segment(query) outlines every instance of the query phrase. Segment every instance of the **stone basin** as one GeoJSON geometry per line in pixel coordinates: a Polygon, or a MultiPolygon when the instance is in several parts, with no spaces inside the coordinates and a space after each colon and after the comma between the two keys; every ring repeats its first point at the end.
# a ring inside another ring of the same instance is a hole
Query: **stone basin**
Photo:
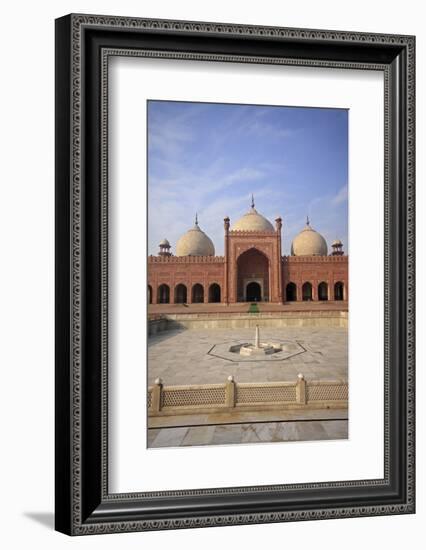
{"type": "Polygon", "coordinates": [[[248,346],[254,346],[250,343],[245,341],[235,341],[235,340],[216,344],[209,350],[208,354],[213,356],[222,358],[235,363],[242,362],[271,361],[281,361],[299,354],[305,352],[305,348],[298,342],[286,341],[274,341],[266,343],[270,346],[267,350],[261,348],[258,352],[250,353],[240,352],[241,349],[247,349],[248,346]]]}
{"type": "MultiPolygon", "coordinates": [[[[238,348],[239,350],[232,351],[230,347],[230,349],[233,353],[237,353],[237,352],[241,355],[245,356],[258,355],[266,355],[275,353],[282,350],[279,344],[274,345],[270,343],[262,343],[257,347],[252,344],[245,344],[238,348]]],[[[238,347],[238,346],[230,346],[233,348],[238,347]]]]}

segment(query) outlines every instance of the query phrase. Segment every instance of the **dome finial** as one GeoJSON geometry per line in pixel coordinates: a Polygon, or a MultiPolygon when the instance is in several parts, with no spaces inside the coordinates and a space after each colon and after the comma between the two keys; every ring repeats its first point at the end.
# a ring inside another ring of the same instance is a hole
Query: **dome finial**
{"type": "Polygon", "coordinates": [[[252,192],[251,199],[251,208],[254,208],[255,206],[254,200],[254,196],[252,192]]]}
{"type": "Polygon", "coordinates": [[[195,225],[198,226],[198,214],[196,211],[195,218],[195,225]]]}
{"type": "Polygon", "coordinates": [[[309,216],[307,216],[306,219],[306,223],[309,227],[310,223],[309,216]]]}

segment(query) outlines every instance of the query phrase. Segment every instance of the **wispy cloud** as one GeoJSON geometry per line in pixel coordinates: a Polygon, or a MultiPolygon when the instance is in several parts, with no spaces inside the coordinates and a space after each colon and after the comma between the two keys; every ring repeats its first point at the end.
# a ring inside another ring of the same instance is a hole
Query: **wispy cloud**
{"type": "MultiPolygon", "coordinates": [[[[291,240],[303,226],[307,213],[312,218],[315,228],[325,235],[345,239],[347,226],[344,204],[347,199],[347,185],[336,191],[336,178],[347,171],[346,152],[339,157],[335,151],[340,150],[327,140],[324,130],[328,128],[325,110],[234,106],[169,102],[151,102],[149,109],[148,195],[149,253],[157,254],[159,240],[167,236],[175,252],[176,241],[193,223],[195,212],[199,213],[200,226],[213,239],[217,254],[223,254],[223,218],[230,215],[232,224],[249,209],[251,192],[255,194],[256,208],[271,221],[279,214],[284,222],[283,245],[284,253],[289,253],[291,240]],[[326,117],[320,124],[314,120],[315,116],[326,117]]],[[[341,143],[341,135],[332,138],[341,143]]],[[[342,134],[347,130],[343,124],[342,134]]]]}
{"type": "Polygon", "coordinates": [[[348,200],[348,186],[347,184],[340,188],[340,189],[334,197],[333,196],[332,203],[334,205],[338,205],[348,200]]]}
{"type": "Polygon", "coordinates": [[[266,137],[289,138],[293,136],[295,131],[288,128],[281,128],[274,125],[270,123],[267,123],[255,120],[245,126],[242,130],[248,134],[259,138],[266,137]]]}

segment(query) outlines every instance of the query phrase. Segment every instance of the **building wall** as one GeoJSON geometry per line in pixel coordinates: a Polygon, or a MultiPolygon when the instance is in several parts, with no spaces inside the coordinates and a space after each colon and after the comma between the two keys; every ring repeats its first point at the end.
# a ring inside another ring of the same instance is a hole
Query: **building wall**
{"type": "Polygon", "coordinates": [[[328,300],[335,300],[334,292],[336,283],[343,282],[343,299],[348,300],[348,256],[311,256],[307,257],[299,256],[285,256],[282,263],[283,267],[283,289],[284,301],[286,298],[286,291],[288,283],[295,283],[297,290],[297,301],[302,301],[302,288],[304,284],[308,282],[312,285],[312,301],[318,300],[318,285],[323,282],[327,283],[328,296],[328,300]]]}
{"type": "MultiPolygon", "coordinates": [[[[268,301],[280,304],[279,295],[282,288],[282,301],[286,302],[286,290],[289,283],[296,284],[297,301],[303,301],[302,288],[305,283],[310,283],[312,290],[311,301],[318,301],[320,297],[318,290],[320,283],[326,283],[327,287],[326,295],[328,300],[335,300],[335,283],[343,283],[342,294],[343,301],[348,299],[348,256],[325,256],[321,257],[313,256],[307,257],[283,256],[281,264],[282,284],[278,286],[277,281],[279,270],[277,251],[273,238],[269,237],[262,242],[257,243],[257,248],[269,258],[270,264],[269,271],[270,297],[268,301]]],[[[197,283],[203,287],[203,303],[209,303],[209,289],[212,284],[220,285],[220,302],[227,303],[224,289],[225,281],[226,265],[224,257],[163,257],[149,256],[148,261],[148,283],[152,297],[151,303],[158,304],[158,290],[161,284],[167,285],[169,289],[169,303],[174,304],[176,300],[176,287],[183,284],[186,288],[186,303],[194,303],[192,289],[197,283]]],[[[238,301],[237,288],[237,275],[238,257],[246,250],[251,250],[247,243],[243,243],[241,237],[232,241],[231,252],[231,258],[228,264],[230,285],[229,304],[238,301]]],[[[256,277],[256,266],[252,266],[256,277]]],[[[255,244],[252,240],[252,249],[255,244]]]]}
{"type": "Polygon", "coordinates": [[[200,284],[203,288],[204,298],[203,302],[208,303],[210,285],[217,283],[221,288],[221,298],[223,300],[224,270],[224,258],[219,256],[215,257],[201,256],[171,257],[150,256],[148,259],[148,284],[152,294],[151,303],[155,304],[158,303],[158,290],[160,285],[164,284],[168,286],[170,290],[170,296],[169,303],[175,303],[175,293],[177,285],[185,285],[187,292],[187,298],[186,303],[192,303],[192,290],[195,284],[200,284]]]}
{"type": "MultiPolygon", "coordinates": [[[[278,303],[282,302],[281,293],[281,272],[279,260],[281,256],[281,236],[279,230],[273,233],[269,232],[262,232],[230,231],[228,237],[228,242],[226,248],[228,256],[227,260],[229,287],[229,303],[234,303],[242,299],[242,281],[250,272],[243,268],[244,274],[238,272],[239,258],[243,259],[245,254],[254,249],[264,255],[268,261],[268,279],[263,286],[268,291],[268,301],[278,303]]],[[[254,280],[259,273],[255,263],[252,274],[254,280]]],[[[263,267],[260,272],[263,273],[263,267]]]]}

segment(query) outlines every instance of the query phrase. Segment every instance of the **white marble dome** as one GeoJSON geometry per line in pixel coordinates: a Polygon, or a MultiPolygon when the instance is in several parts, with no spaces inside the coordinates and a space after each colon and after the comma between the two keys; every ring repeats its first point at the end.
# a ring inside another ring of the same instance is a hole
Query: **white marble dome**
{"type": "Polygon", "coordinates": [[[253,205],[249,211],[232,226],[232,231],[259,231],[274,232],[274,228],[272,224],[263,216],[257,212],[253,205]]]}
{"type": "Polygon", "coordinates": [[[311,227],[308,220],[305,227],[294,239],[291,246],[291,255],[298,256],[327,256],[327,244],[323,236],[311,227]]]}
{"type": "Polygon", "coordinates": [[[214,245],[212,241],[200,228],[196,219],[194,227],[188,230],[185,234],[181,236],[176,245],[176,256],[214,256],[215,252],[214,245]]]}

